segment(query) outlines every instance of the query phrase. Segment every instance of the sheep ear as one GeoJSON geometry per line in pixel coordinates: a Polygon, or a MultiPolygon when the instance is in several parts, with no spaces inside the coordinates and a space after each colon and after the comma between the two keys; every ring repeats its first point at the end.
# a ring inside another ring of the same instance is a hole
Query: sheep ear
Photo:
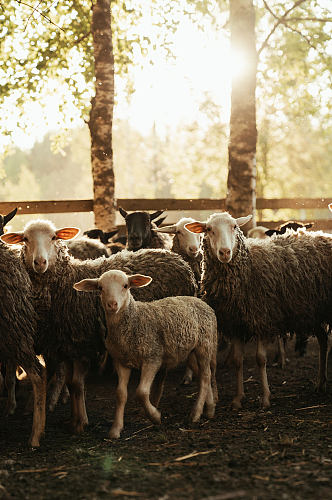
{"type": "Polygon", "coordinates": [[[165,212],[163,211],[165,210],[161,210],[161,211],[154,212],[153,214],[150,214],[150,219],[151,221],[158,217],[165,212]]]}
{"type": "Polygon", "coordinates": [[[75,289],[79,291],[83,291],[87,292],[99,290],[98,279],[85,279],[81,281],[74,284],[73,287],[75,289]]]}
{"type": "Polygon", "coordinates": [[[12,233],[6,233],[0,236],[0,239],[4,242],[12,245],[19,244],[23,243],[23,239],[24,235],[23,230],[22,232],[12,233]]]}
{"type": "Polygon", "coordinates": [[[148,285],[152,280],[153,279],[149,276],[142,275],[138,274],[134,275],[132,275],[128,277],[128,281],[129,285],[130,288],[135,287],[135,288],[139,287],[143,287],[148,285]]]}
{"type": "Polygon", "coordinates": [[[313,225],[313,223],[307,223],[309,224],[305,224],[304,227],[307,229],[311,228],[313,225]]]}
{"type": "Polygon", "coordinates": [[[206,223],[195,221],[197,222],[188,223],[184,225],[185,229],[186,229],[190,232],[195,233],[202,233],[206,231],[206,223]]]}
{"type": "Polygon", "coordinates": [[[128,214],[122,207],[119,207],[119,211],[120,213],[123,217],[123,218],[127,219],[126,218],[128,214]]]}
{"type": "Polygon", "coordinates": [[[157,227],[158,227],[164,222],[167,217],[166,215],[165,217],[163,217],[159,219],[154,222],[157,227]]]}
{"type": "Polygon", "coordinates": [[[119,229],[114,230],[109,232],[104,233],[104,236],[108,239],[109,239],[116,235],[119,231],[119,229]]]}
{"type": "Polygon", "coordinates": [[[164,233],[175,234],[177,230],[175,223],[174,225],[165,226],[161,228],[155,229],[154,230],[154,231],[164,233]]]}
{"type": "Polygon", "coordinates": [[[57,230],[56,230],[55,234],[56,232],[57,239],[66,240],[70,240],[74,238],[80,233],[80,229],[79,228],[71,227],[66,227],[68,228],[64,228],[57,230]]]}
{"type": "Polygon", "coordinates": [[[238,226],[242,226],[244,225],[252,219],[252,215],[251,214],[249,215],[244,217],[240,217],[236,219],[236,221],[238,225],[238,226]]]}
{"type": "Polygon", "coordinates": [[[331,202],[328,206],[329,209],[332,213],[332,204],[331,202]]]}
{"type": "Polygon", "coordinates": [[[5,216],[4,215],[4,220],[3,224],[4,226],[15,216],[17,212],[17,208],[15,208],[15,209],[5,216]]]}

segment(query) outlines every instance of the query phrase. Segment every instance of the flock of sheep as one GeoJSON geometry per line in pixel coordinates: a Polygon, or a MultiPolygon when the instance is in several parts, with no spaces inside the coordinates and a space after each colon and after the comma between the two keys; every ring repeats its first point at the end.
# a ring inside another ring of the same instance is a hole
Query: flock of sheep
{"type": "MultiPolygon", "coordinates": [[[[15,211],[0,219],[0,280],[2,292],[0,320],[0,357],[8,393],[7,414],[15,411],[15,374],[17,366],[21,366],[30,378],[33,390],[33,422],[30,445],[37,448],[45,428],[46,393],[48,397],[48,409],[53,410],[62,391],[69,390],[71,406],[71,424],[73,432],[81,434],[88,422],[85,400],[85,379],[91,364],[109,352],[118,376],[115,417],[110,433],[110,438],[118,438],[123,428],[128,382],[132,368],[140,369],[140,380],[136,393],[150,419],[159,424],[161,417],[158,407],[167,371],[182,363],[186,366],[186,381],[195,375],[199,385],[198,396],[190,416],[192,422],[197,422],[204,411],[208,419],[214,416],[218,395],[216,380],[217,345],[222,336],[230,342],[233,362],[236,368],[237,388],[233,403],[235,409],[240,408],[243,397],[243,367],[244,345],[252,339],[257,343],[256,357],[262,384],[262,404],[265,409],[270,406],[270,393],[266,369],[266,344],[277,339],[280,346],[290,332],[300,341],[315,335],[319,343],[318,389],[326,390],[329,327],[332,323],[332,235],[293,227],[271,237],[245,237],[241,228],[252,216],[234,218],[227,212],[213,214],[204,223],[185,217],[175,224],[161,227],[160,213],[134,212],[130,214],[119,209],[126,222],[127,240],[116,239],[116,232],[108,233],[95,229],[76,239],[79,229],[71,227],[58,229],[49,221],[30,221],[21,232],[6,232],[4,227],[14,215],[15,211]]],[[[0,373],[0,392],[4,384],[0,373]]]]}

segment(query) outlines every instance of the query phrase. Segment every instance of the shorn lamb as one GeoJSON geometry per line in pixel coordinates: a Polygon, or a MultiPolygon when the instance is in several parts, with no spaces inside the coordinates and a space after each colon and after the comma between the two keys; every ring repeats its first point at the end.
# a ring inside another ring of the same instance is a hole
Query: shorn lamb
{"type": "Polygon", "coordinates": [[[151,281],[151,277],[138,274],[129,276],[122,272],[113,270],[105,273],[98,279],[86,279],[75,284],[74,288],[81,291],[99,291],[107,322],[107,331],[106,346],[113,359],[118,375],[118,384],[116,396],[116,415],[110,434],[110,438],[119,438],[123,425],[124,410],[127,398],[127,386],[132,368],[141,370],[140,382],[136,392],[137,397],[141,401],[148,416],[154,423],[159,424],[161,420],[161,415],[157,407],[160,399],[162,388],[161,384],[152,404],[150,400],[150,390],[155,377],[160,368],[170,369],[187,360],[193,359],[194,366],[197,362],[199,382],[199,394],[195,405],[191,413],[191,421],[198,422],[205,403],[209,419],[214,416],[217,393],[215,378],[217,342],[217,324],[214,312],[207,304],[195,297],[170,297],[148,303],[134,301],[129,289],[147,286],[151,281]]]}
{"type": "Polygon", "coordinates": [[[218,213],[210,216],[206,222],[197,222],[186,225],[187,229],[197,233],[204,233],[203,250],[202,292],[204,300],[214,308],[223,334],[233,342],[234,360],[237,371],[237,393],[233,401],[233,408],[240,408],[244,394],[243,385],[243,354],[244,344],[254,337],[257,341],[257,351],[256,358],[260,371],[263,388],[263,407],[270,406],[270,393],[266,372],[266,357],[265,342],[274,340],[278,335],[282,337],[288,332],[316,335],[320,345],[319,390],[326,390],[327,342],[326,324],[332,323],[332,236],[319,232],[288,233],[265,240],[249,239],[245,238],[240,227],[251,219],[251,215],[235,219],[228,213],[218,213]]]}
{"type": "Polygon", "coordinates": [[[104,349],[104,335],[106,330],[104,322],[104,313],[98,297],[93,294],[81,294],[73,289],[73,284],[87,277],[94,278],[111,269],[118,269],[130,274],[142,272],[155,278],[150,287],[135,290],[135,297],[145,302],[173,295],[194,295],[197,289],[193,273],[188,265],[181,257],[166,250],[141,250],[137,252],[124,251],[109,257],[83,261],[71,258],[63,241],[72,238],[78,234],[78,228],[69,228],[57,229],[50,221],[31,221],[22,232],[5,234],[1,237],[5,242],[14,244],[22,243],[21,257],[31,278],[41,313],[38,344],[40,351],[44,356],[48,365],[53,360],[56,364],[65,361],[69,367],[67,374],[69,378],[67,382],[71,395],[72,427],[75,433],[81,433],[88,421],[85,405],[84,391],[85,377],[91,359],[104,349]]]}
{"type": "MultiPolygon", "coordinates": [[[[45,415],[46,381],[45,370],[37,359],[34,346],[37,323],[37,316],[34,306],[34,300],[32,286],[27,272],[21,261],[17,252],[0,242],[0,287],[1,291],[0,312],[0,359],[15,368],[19,364],[29,376],[33,388],[34,400],[33,422],[30,443],[32,447],[38,447],[45,427],[45,415]]],[[[15,404],[15,392],[11,394],[15,387],[10,386],[8,398],[8,413],[13,413],[15,404]]],[[[16,380],[11,377],[11,381],[16,380]]]]}

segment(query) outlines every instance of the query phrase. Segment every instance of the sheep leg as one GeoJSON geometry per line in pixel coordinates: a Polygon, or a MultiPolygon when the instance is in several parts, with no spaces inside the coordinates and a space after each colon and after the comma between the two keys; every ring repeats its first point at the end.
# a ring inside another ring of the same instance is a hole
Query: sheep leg
{"type": "Polygon", "coordinates": [[[2,363],[0,361],[0,396],[3,393],[4,389],[4,379],[1,372],[2,363]]]}
{"type": "Polygon", "coordinates": [[[49,399],[49,403],[48,407],[50,412],[53,412],[58,401],[62,390],[65,385],[65,367],[64,363],[60,363],[57,368],[55,372],[55,381],[53,385],[51,390],[49,391],[51,394],[49,399]]]}
{"type": "Polygon", "coordinates": [[[198,365],[199,389],[199,393],[194,407],[191,412],[190,417],[191,422],[195,423],[199,420],[203,411],[204,405],[206,403],[207,415],[209,418],[213,417],[215,407],[213,394],[211,384],[211,377],[210,362],[207,362],[206,356],[202,353],[196,350],[195,352],[198,365]]]}
{"type": "Polygon", "coordinates": [[[162,363],[155,364],[147,363],[142,363],[140,382],[137,388],[136,393],[137,398],[142,402],[144,408],[147,415],[152,421],[153,423],[160,424],[161,422],[161,417],[160,413],[155,406],[151,404],[150,397],[150,392],[153,381],[162,363]]]}
{"type": "Polygon", "coordinates": [[[119,438],[124,425],[124,411],[127,400],[127,388],[131,372],[131,369],[126,367],[122,365],[118,362],[114,361],[115,368],[117,372],[118,378],[118,383],[116,391],[116,407],[115,416],[113,424],[109,433],[110,438],[119,438]]]}
{"type": "Polygon", "coordinates": [[[193,372],[187,365],[186,368],[185,373],[181,382],[182,385],[187,385],[191,383],[193,376],[193,372]]]}
{"type": "Polygon", "coordinates": [[[316,335],[319,345],[319,360],[318,379],[317,390],[320,392],[326,392],[327,388],[327,372],[328,350],[328,334],[324,328],[321,328],[316,331],[316,335]]]}
{"type": "Polygon", "coordinates": [[[160,400],[162,395],[167,374],[167,369],[163,367],[158,371],[156,375],[151,388],[150,400],[153,405],[157,408],[159,406],[160,400]]]}
{"type": "Polygon", "coordinates": [[[30,373],[26,370],[30,378],[33,390],[34,397],[34,401],[33,422],[31,435],[29,443],[33,447],[39,447],[40,439],[43,434],[45,429],[46,409],[46,370],[44,366],[40,366],[40,374],[36,372],[30,373]]]}
{"type": "Polygon", "coordinates": [[[285,367],[286,363],[285,344],[285,340],[281,337],[283,336],[278,335],[277,338],[278,351],[277,356],[278,361],[279,360],[280,366],[283,370],[285,367]]]}
{"type": "Polygon", "coordinates": [[[217,362],[216,355],[212,355],[212,358],[210,363],[211,377],[211,383],[213,394],[214,403],[217,403],[219,398],[218,395],[218,389],[216,379],[216,372],[217,362]]]}
{"type": "Polygon", "coordinates": [[[232,408],[236,410],[242,408],[241,402],[244,396],[243,371],[244,343],[237,339],[233,340],[232,344],[233,362],[236,370],[237,384],[237,390],[236,395],[233,399],[232,404],[232,408]]]}
{"type": "Polygon", "coordinates": [[[86,410],[85,397],[85,378],[87,374],[89,367],[89,363],[84,360],[75,360],[74,364],[73,377],[75,386],[76,384],[77,390],[76,394],[77,400],[77,420],[74,429],[75,433],[79,434],[83,433],[85,425],[88,425],[88,418],[86,410]]]}
{"type": "Polygon", "coordinates": [[[8,394],[7,398],[6,413],[8,415],[13,415],[15,411],[17,405],[16,400],[16,363],[11,360],[6,362],[5,369],[6,367],[5,382],[8,394]]]}
{"type": "Polygon", "coordinates": [[[74,432],[78,434],[83,433],[85,425],[88,425],[88,419],[85,404],[85,377],[88,370],[87,364],[82,360],[74,360],[72,366],[72,375],[68,384],[71,400],[71,425],[74,432]]]}
{"type": "Polygon", "coordinates": [[[266,365],[267,359],[265,346],[262,340],[258,339],[257,343],[256,360],[259,369],[261,380],[263,391],[263,395],[262,404],[263,408],[270,408],[270,393],[267,375],[266,369],[266,365]]]}

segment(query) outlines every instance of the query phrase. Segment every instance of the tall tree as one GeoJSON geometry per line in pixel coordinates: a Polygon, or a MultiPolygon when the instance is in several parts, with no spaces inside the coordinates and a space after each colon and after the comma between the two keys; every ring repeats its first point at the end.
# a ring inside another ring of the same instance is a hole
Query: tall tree
{"type": "MultiPolygon", "coordinates": [[[[235,58],[238,54],[243,62],[243,70],[240,77],[237,73],[233,73],[232,82],[231,111],[230,124],[229,151],[229,169],[227,183],[227,191],[226,206],[233,216],[237,217],[252,213],[255,218],[256,156],[256,143],[257,139],[256,120],[256,103],[255,99],[257,59],[255,35],[255,11],[252,0],[230,0],[231,51],[235,58]]],[[[254,217],[248,227],[255,225],[254,217]]]]}
{"type": "Polygon", "coordinates": [[[110,0],[97,0],[93,7],[91,29],[93,40],[95,71],[95,95],[91,101],[90,117],[88,122],[91,139],[91,161],[94,191],[94,204],[95,224],[99,228],[109,232],[115,224],[115,184],[113,164],[112,137],[113,110],[114,104],[114,61],[112,39],[110,0]]]}

